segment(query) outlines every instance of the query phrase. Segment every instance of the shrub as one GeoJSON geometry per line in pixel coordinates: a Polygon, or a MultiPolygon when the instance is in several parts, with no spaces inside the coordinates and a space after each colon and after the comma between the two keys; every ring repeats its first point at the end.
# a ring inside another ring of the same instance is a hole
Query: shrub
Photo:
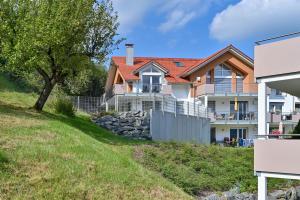
{"type": "MultiPolygon", "coordinates": [[[[300,120],[299,120],[298,124],[297,124],[292,133],[293,134],[300,134],[300,120]]],[[[300,139],[300,136],[295,136],[291,137],[294,139],[300,139]]]]}
{"type": "Polygon", "coordinates": [[[54,108],[56,112],[64,115],[69,116],[71,117],[75,115],[75,109],[70,99],[65,97],[63,98],[58,98],[54,103],[54,108]]]}

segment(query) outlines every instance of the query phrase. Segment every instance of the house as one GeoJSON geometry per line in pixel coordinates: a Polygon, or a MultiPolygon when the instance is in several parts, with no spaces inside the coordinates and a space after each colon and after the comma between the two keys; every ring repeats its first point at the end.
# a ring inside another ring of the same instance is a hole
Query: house
{"type": "Polygon", "coordinates": [[[230,45],[211,55],[205,58],[169,58],[147,57],[134,57],[134,44],[126,44],[126,56],[120,57],[112,57],[111,63],[108,74],[105,97],[108,103],[107,107],[113,106],[118,111],[161,109],[175,109],[175,112],[182,111],[181,114],[193,115],[200,108],[201,112],[211,119],[211,142],[224,142],[224,139],[240,139],[253,138],[257,131],[257,85],[254,78],[254,73],[253,60],[238,49],[232,45],[230,45]]]}
{"type": "MultiPolygon", "coordinates": [[[[255,74],[258,84],[258,138],[254,144],[254,169],[255,173],[258,177],[258,199],[263,200],[267,199],[267,178],[273,178],[296,179],[300,180],[300,163],[297,158],[299,157],[300,145],[299,135],[293,135],[285,134],[276,136],[269,134],[268,126],[269,126],[268,112],[270,109],[268,106],[269,97],[268,92],[268,88],[272,88],[275,92],[281,91],[286,94],[277,93],[281,96],[283,94],[285,98],[289,98],[289,95],[300,97],[300,89],[299,85],[300,79],[300,60],[299,56],[300,50],[300,37],[294,37],[300,34],[300,32],[296,33],[268,39],[258,42],[255,48],[255,74]]],[[[295,109],[289,120],[296,120],[299,103],[298,99],[293,103],[291,98],[288,103],[295,109]]],[[[279,107],[274,106],[275,110],[281,110],[283,106],[277,106],[279,107]]],[[[278,114],[280,117],[280,112],[278,114]]]]}

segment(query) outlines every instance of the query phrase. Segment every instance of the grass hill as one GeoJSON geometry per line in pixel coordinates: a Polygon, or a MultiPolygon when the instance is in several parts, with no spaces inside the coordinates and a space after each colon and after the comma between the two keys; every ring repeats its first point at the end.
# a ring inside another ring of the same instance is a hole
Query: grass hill
{"type": "Polygon", "coordinates": [[[109,132],[96,126],[90,122],[88,116],[80,115],[70,118],[50,112],[38,113],[30,109],[36,98],[35,94],[21,92],[17,87],[2,76],[0,76],[0,199],[188,199],[192,198],[173,184],[154,172],[149,171],[136,162],[131,155],[135,145],[141,143],[114,136],[109,132]]]}
{"type": "MultiPolygon", "coordinates": [[[[47,105],[44,112],[38,113],[30,108],[37,98],[36,94],[26,92],[0,74],[0,199],[189,199],[208,191],[225,191],[237,185],[241,186],[242,191],[254,192],[256,188],[256,179],[253,175],[253,149],[227,148],[186,144],[140,142],[118,137],[90,122],[88,115],[78,114],[74,117],[68,117],[54,113],[47,105]]],[[[269,189],[288,187],[296,182],[278,180],[274,179],[269,182],[269,189]]]]}

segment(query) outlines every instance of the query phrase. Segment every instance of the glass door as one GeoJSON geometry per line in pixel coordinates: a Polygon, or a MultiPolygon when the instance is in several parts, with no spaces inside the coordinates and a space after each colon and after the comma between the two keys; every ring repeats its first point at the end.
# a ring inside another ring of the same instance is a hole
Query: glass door
{"type": "Polygon", "coordinates": [[[151,89],[153,93],[159,93],[160,91],[160,76],[151,76],[151,89]]]}
{"type": "Polygon", "coordinates": [[[236,141],[240,139],[246,139],[247,137],[247,129],[245,128],[233,128],[235,129],[230,129],[230,140],[232,141],[234,139],[236,141]]]}
{"type": "Polygon", "coordinates": [[[235,102],[233,101],[231,101],[230,104],[230,114],[233,115],[234,115],[234,119],[237,120],[243,120],[247,119],[248,107],[248,102],[246,101],[239,101],[237,102],[238,104],[238,110],[235,110],[235,102]]]}
{"type": "Polygon", "coordinates": [[[142,78],[142,89],[143,93],[150,93],[148,92],[159,93],[160,91],[160,76],[158,75],[143,75],[142,78]]]}
{"type": "Polygon", "coordinates": [[[142,78],[142,92],[145,93],[149,93],[150,91],[151,76],[147,75],[143,75],[142,78]]]}

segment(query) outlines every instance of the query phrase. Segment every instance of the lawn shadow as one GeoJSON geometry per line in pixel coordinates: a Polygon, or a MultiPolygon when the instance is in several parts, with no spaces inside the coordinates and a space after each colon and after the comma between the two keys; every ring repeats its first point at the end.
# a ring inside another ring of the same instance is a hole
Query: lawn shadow
{"type": "Polygon", "coordinates": [[[24,107],[19,107],[14,105],[8,104],[0,100],[0,113],[5,114],[12,116],[25,118],[23,117],[39,120],[48,120],[50,119],[60,121],[81,131],[87,135],[101,142],[113,145],[135,145],[148,144],[152,141],[143,141],[135,139],[126,138],[121,136],[115,135],[110,131],[100,127],[95,124],[91,122],[90,118],[87,116],[83,116],[69,117],[44,111],[42,112],[38,112],[32,109],[24,107]]]}
{"type": "Polygon", "coordinates": [[[58,120],[81,131],[91,137],[101,142],[113,145],[137,145],[148,144],[152,142],[150,141],[144,141],[133,139],[123,137],[115,135],[111,132],[110,131],[100,127],[95,124],[91,122],[88,116],[73,117],[69,117],[61,115],[56,115],[51,113],[45,112],[44,114],[48,117],[53,119],[58,120]]]}
{"type": "Polygon", "coordinates": [[[7,157],[4,153],[0,151],[0,169],[2,170],[6,168],[6,164],[9,163],[9,159],[7,157]]]}
{"type": "Polygon", "coordinates": [[[12,115],[16,117],[26,117],[36,119],[42,120],[40,119],[45,119],[45,117],[38,112],[32,109],[24,107],[17,106],[10,104],[8,104],[0,100],[0,113],[10,115],[12,115]]]}

